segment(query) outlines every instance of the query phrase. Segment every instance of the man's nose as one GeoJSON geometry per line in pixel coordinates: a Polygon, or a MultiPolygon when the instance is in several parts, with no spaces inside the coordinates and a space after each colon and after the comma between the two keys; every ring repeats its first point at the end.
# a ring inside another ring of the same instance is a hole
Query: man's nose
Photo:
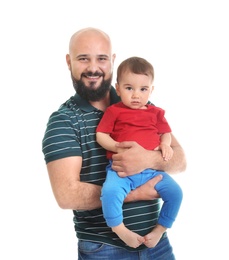
{"type": "Polygon", "coordinates": [[[98,70],[98,66],[99,68],[97,61],[95,60],[90,60],[90,62],[88,64],[87,70],[93,72],[99,71],[98,70]]]}

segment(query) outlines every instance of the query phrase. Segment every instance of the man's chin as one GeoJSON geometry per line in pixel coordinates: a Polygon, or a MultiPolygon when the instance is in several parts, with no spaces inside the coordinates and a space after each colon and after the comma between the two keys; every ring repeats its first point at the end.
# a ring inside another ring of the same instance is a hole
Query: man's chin
{"type": "Polygon", "coordinates": [[[100,87],[101,84],[103,79],[102,78],[94,79],[85,78],[82,80],[86,87],[93,89],[98,89],[96,88],[100,87]]]}

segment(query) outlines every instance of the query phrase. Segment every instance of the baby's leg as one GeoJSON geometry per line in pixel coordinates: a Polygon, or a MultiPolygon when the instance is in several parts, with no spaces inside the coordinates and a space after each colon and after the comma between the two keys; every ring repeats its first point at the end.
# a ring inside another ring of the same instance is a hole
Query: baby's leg
{"type": "Polygon", "coordinates": [[[101,197],[102,206],[103,214],[107,224],[109,227],[113,227],[117,226],[123,222],[123,215],[122,208],[123,202],[125,198],[130,190],[130,185],[127,178],[121,178],[117,175],[118,174],[111,169],[107,172],[107,176],[102,188],[101,197]]]}
{"type": "Polygon", "coordinates": [[[148,247],[150,248],[155,247],[160,240],[163,234],[166,230],[166,228],[158,224],[159,225],[156,225],[154,229],[148,234],[144,237],[145,241],[144,244],[148,247]]]}
{"type": "Polygon", "coordinates": [[[127,178],[120,178],[115,171],[113,171],[108,165],[107,170],[107,175],[106,180],[102,188],[102,192],[101,197],[103,213],[105,219],[108,226],[112,228],[112,231],[116,233],[119,237],[124,242],[131,247],[136,248],[144,242],[144,237],[141,236],[125,227],[123,220],[123,215],[122,208],[123,202],[125,198],[130,191],[134,182],[127,178]]]}
{"type": "Polygon", "coordinates": [[[122,222],[121,224],[117,226],[112,228],[112,231],[116,233],[122,241],[124,241],[127,245],[131,247],[136,248],[141,245],[145,241],[144,237],[141,236],[125,227],[125,226],[122,222]]]}
{"type": "Polygon", "coordinates": [[[159,194],[163,201],[162,207],[159,216],[158,223],[162,226],[167,228],[171,228],[176,218],[179,211],[183,196],[182,190],[178,183],[168,174],[162,172],[160,173],[164,176],[160,182],[155,185],[155,188],[159,194]]]}
{"type": "Polygon", "coordinates": [[[180,187],[171,176],[163,172],[157,172],[157,174],[159,173],[163,175],[163,177],[161,181],[155,185],[155,188],[159,194],[163,201],[163,203],[159,216],[158,223],[152,231],[144,237],[145,239],[145,245],[148,247],[155,247],[161,238],[163,234],[166,230],[167,228],[171,228],[173,223],[175,220],[179,210],[182,200],[183,195],[180,187]]]}

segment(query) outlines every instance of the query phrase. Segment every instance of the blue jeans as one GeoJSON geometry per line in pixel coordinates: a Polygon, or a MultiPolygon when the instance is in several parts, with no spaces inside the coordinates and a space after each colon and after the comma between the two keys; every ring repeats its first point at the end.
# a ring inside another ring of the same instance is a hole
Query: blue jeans
{"type": "Polygon", "coordinates": [[[165,237],[153,248],[148,248],[137,252],[129,251],[125,249],[105,244],[79,240],[78,245],[78,260],[151,260],[149,259],[156,260],[175,260],[175,256],[174,256],[172,248],[169,241],[167,237],[165,237]]]}

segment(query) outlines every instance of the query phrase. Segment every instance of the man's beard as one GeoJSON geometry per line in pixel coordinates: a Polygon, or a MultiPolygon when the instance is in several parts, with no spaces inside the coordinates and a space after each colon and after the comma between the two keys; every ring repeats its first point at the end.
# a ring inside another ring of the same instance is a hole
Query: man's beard
{"type": "MultiPolygon", "coordinates": [[[[71,76],[74,88],[78,95],[79,95],[83,98],[89,101],[98,101],[104,98],[109,91],[111,87],[111,85],[112,77],[107,80],[103,80],[101,84],[98,88],[94,89],[93,88],[93,84],[94,86],[95,82],[91,82],[89,87],[85,86],[85,85],[82,80],[77,80],[73,77],[72,73],[71,76]]],[[[95,74],[94,76],[96,76],[95,74]]],[[[92,74],[91,75],[92,77],[92,74]]]]}

